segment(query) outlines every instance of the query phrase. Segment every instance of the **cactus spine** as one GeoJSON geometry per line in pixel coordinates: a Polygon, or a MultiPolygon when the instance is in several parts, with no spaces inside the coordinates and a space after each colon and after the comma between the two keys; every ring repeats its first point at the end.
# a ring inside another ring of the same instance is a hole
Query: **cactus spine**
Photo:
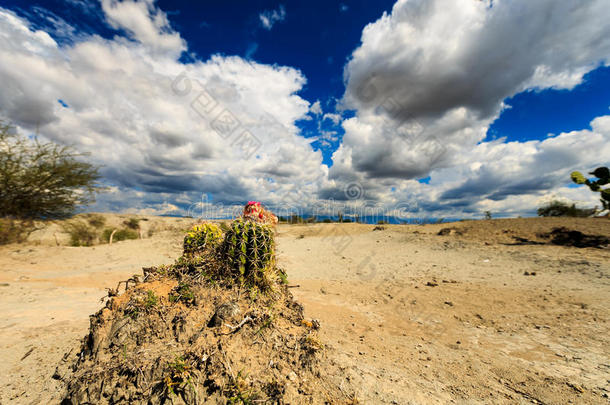
{"type": "Polygon", "coordinates": [[[204,223],[195,226],[188,231],[184,239],[183,249],[185,255],[191,255],[204,252],[204,251],[216,249],[222,241],[222,232],[220,228],[213,224],[204,223]]]}
{"type": "Polygon", "coordinates": [[[271,226],[241,218],[237,218],[231,225],[225,236],[223,250],[223,255],[230,271],[239,279],[240,283],[252,286],[256,286],[263,290],[269,286],[269,276],[275,264],[274,235],[271,226]]]}

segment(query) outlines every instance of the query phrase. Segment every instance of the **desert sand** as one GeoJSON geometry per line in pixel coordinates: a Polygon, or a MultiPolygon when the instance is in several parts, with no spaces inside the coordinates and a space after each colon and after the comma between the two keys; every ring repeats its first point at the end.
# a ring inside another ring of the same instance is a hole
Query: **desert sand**
{"type": "MultiPolygon", "coordinates": [[[[577,403],[610,403],[610,249],[554,246],[538,236],[560,225],[587,233],[610,236],[610,221],[603,219],[509,219],[420,226],[388,225],[376,230],[374,225],[348,224],[279,225],[278,230],[278,264],[287,271],[293,295],[304,305],[306,316],[320,320],[320,334],[328,355],[344,368],[348,384],[357,387],[360,403],[416,404],[577,403]]],[[[65,242],[52,228],[33,236],[28,244],[0,246],[0,398],[0,403],[33,404],[59,402],[62,386],[53,376],[58,364],[76,357],[81,338],[88,332],[89,316],[102,307],[107,288],[115,288],[118,282],[140,273],[142,267],[173,262],[181,253],[183,232],[194,220],[149,217],[143,226],[155,229],[150,237],[143,231],[144,238],[91,247],[56,246],[65,242]]]]}

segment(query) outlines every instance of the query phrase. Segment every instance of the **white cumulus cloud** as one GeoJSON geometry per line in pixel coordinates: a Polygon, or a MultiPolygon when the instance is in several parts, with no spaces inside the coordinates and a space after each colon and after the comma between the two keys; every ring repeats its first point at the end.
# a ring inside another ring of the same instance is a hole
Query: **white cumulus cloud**
{"type": "Polygon", "coordinates": [[[185,64],[178,61],[179,53],[187,47],[180,36],[169,28],[165,14],[149,1],[131,2],[104,1],[103,8],[109,22],[127,31],[128,39],[122,36],[106,39],[93,35],[79,39],[70,45],[61,45],[45,32],[33,30],[28,21],[5,9],[0,10],[0,80],[4,85],[0,97],[0,113],[3,119],[17,126],[20,132],[30,134],[37,130],[42,138],[73,146],[84,152],[91,152],[90,160],[101,165],[105,181],[117,187],[122,193],[101,194],[98,208],[118,209],[136,206],[144,209],[149,205],[196,201],[204,194],[216,203],[232,203],[250,199],[263,199],[268,202],[279,201],[287,185],[314,193],[316,186],[327,173],[320,152],[314,152],[309,142],[299,134],[295,121],[308,115],[309,103],[296,94],[307,81],[300,71],[294,68],[253,63],[237,56],[213,56],[208,60],[185,64]]]}
{"type": "Polygon", "coordinates": [[[262,26],[264,28],[267,30],[271,30],[275,23],[283,21],[286,17],[286,11],[284,5],[279,5],[278,10],[265,10],[259,14],[259,19],[262,26]]]}
{"type": "Polygon", "coordinates": [[[344,70],[346,89],[342,102],[343,108],[355,110],[356,116],[342,122],[345,133],[342,144],[334,154],[328,180],[319,193],[324,198],[340,198],[344,185],[356,181],[363,185],[369,197],[388,204],[398,198],[409,201],[415,196],[430,211],[439,209],[465,211],[485,202],[504,201],[519,195],[539,197],[540,193],[556,190],[567,182],[566,168],[588,168],[598,163],[608,163],[592,156],[592,150],[606,150],[608,133],[601,129],[603,117],[593,121],[593,129],[559,136],[540,142],[489,142],[485,139],[488,128],[506,106],[505,99],[528,89],[571,89],[582,82],[584,74],[610,61],[610,10],[604,0],[590,0],[575,4],[568,1],[542,0],[534,2],[523,0],[476,1],[472,0],[398,0],[390,12],[364,28],[360,45],[353,53],[344,70]],[[421,185],[414,180],[432,176],[430,185],[421,185]]]}

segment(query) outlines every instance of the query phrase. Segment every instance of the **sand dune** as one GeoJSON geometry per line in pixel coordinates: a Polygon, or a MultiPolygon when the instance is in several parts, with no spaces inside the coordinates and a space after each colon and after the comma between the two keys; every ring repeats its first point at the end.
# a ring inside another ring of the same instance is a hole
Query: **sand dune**
{"type": "MultiPolygon", "coordinates": [[[[287,270],[295,297],[304,304],[307,317],[320,319],[322,338],[331,357],[344,366],[363,403],[570,403],[608,403],[610,362],[609,318],[610,314],[610,250],[516,243],[520,240],[543,243],[539,235],[559,226],[610,237],[610,221],[598,219],[513,219],[421,226],[387,226],[381,231],[370,225],[348,224],[286,225],[278,226],[279,264],[287,270]],[[449,228],[445,236],[437,235],[442,228],[449,228]]],[[[141,267],[171,262],[181,253],[181,231],[189,220],[160,219],[151,238],[80,248],[53,246],[52,231],[38,237],[37,244],[0,246],[0,358],[5,359],[0,366],[0,403],[56,403],[61,385],[51,377],[64,355],[73,356],[88,327],[88,316],[100,308],[106,287],[115,287],[117,282],[139,272],[141,267]]]]}

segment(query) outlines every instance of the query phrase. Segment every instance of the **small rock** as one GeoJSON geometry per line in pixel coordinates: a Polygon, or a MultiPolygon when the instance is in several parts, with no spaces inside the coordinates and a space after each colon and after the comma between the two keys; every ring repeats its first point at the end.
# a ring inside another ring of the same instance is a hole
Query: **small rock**
{"type": "Polygon", "coordinates": [[[425,284],[427,285],[425,286],[434,287],[438,286],[438,283],[434,281],[429,281],[425,284]]]}
{"type": "Polygon", "coordinates": [[[446,301],[443,303],[449,306],[453,306],[454,304],[450,301],[446,301]]]}
{"type": "Polygon", "coordinates": [[[224,320],[227,320],[240,313],[240,308],[236,303],[232,302],[228,302],[218,306],[214,314],[210,320],[208,324],[209,327],[216,327],[221,326],[224,320]]]}
{"type": "Polygon", "coordinates": [[[526,271],[522,274],[525,276],[529,276],[531,274],[527,271],[526,271]]]}
{"type": "Polygon", "coordinates": [[[575,391],[579,393],[583,393],[584,391],[584,389],[578,385],[571,383],[568,382],[567,385],[575,391]]]}
{"type": "Polygon", "coordinates": [[[293,371],[292,371],[287,375],[287,379],[288,379],[293,382],[297,380],[297,376],[295,372],[293,371]]]}

